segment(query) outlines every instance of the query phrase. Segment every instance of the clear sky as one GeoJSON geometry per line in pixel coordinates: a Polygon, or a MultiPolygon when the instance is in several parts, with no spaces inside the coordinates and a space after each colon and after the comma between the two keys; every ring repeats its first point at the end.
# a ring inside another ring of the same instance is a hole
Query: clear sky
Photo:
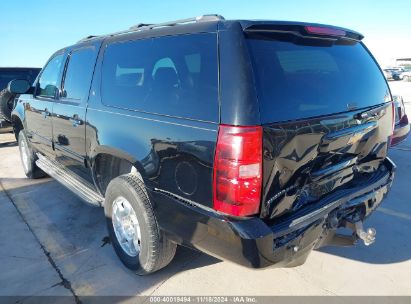
{"type": "Polygon", "coordinates": [[[0,66],[42,66],[53,52],[91,34],[102,34],[124,29],[139,23],[155,23],[213,13],[221,14],[227,19],[263,19],[304,21],[331,24],[351,28],[365,35],[365,42],[382,65],[392,64],[394,59],[400,57],[411,57],[411,0],[304,0],[256,0],[252,1],[232,0],[176,0],[172,1],[146,0],[65,0],[0,0],[0,66]]]}

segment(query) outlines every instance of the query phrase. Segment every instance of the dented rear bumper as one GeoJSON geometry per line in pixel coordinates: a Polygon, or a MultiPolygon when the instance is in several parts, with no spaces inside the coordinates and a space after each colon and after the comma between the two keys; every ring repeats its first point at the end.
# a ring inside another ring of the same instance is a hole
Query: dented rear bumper
{"type": "Polygon", "coordinates": [[[150,191],[156,203],[155,211],[160,227],[170,238],[177,243],[198,249],[215,257],[231,261],[244,266],[255,268],[261,268],[270,266],[287,267],[299,265],[303,263],[312,249],[329,244],[335,244],[335,232],[338,227],[347,226],[347,222],[360,220],[361,222],[373,212],[380,204],[390,189],[394,178],[395,165],[388,157],[384,162],[381,170],[366,184],[353,188],[337,191],[314,204],[301,209],[279,222],[268,223],[259,218],[233,219],[186,202],[157,191],[150,191]],[[351,219],[354,213],[359,218],[351,219]]]}

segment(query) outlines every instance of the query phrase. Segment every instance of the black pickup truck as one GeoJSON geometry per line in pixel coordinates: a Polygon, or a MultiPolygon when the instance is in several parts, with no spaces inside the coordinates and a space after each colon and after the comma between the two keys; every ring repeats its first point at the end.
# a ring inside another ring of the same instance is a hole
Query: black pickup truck
{"type": "Polygon", "coordinates": [[[90,36],[53,54],[33,85],[23,80],[14,80],[9,89],[20,95],[12,117],[26,176],[36,178],[48,174],[62,183],[90,204],[104,207],[108,229],[114,249],[124,264],[139,274],[148,274],[166,266],[173,258],[177,245],[187,246],[217,257],[255,268],[271,266],[288,267],[303,264],[312,249],[327,245],[350,245],[361,239],[367,246],[375,240],[375,229],[363,229],[363,221],[378,207],[390,188],[394,177],[395,166],[386,155],[393,131],[394,115],[392,97],[381,69],[362,42],[362,35],[350,30],[326,25],[270,21],[226,20],[217,14],[158,24],[140,24],[123,31],[102,36],[90,36]],[[352,234],[341,234],[340,228],[351,228],[352,234]]]}
{"type": "Polygon", "coordinates": [[[24,79],[31,83],[32,83],[39,73],[41,69],[39,68],[13,67],[0,67],[0,133],[10,132],[12,131],[11,120],[11,113],[14,106],[14,102],[16,95],[11,93],[6,89],[10,81],[16,79],[24,79]]]}

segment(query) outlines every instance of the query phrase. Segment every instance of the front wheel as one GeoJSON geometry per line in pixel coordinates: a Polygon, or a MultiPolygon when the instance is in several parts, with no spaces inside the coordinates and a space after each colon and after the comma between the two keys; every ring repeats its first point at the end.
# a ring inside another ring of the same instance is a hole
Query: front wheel
{"type": "Polygon", "coordinates": [[[139,275],[144,275],[152,273],[168,265],[174,257],[177,245],[168,240],[159,228],[153,210],[152,206],[143,183],[134,174],[127,174],[116,178],[111,181],[107,188],[104,206],[105,213],[109,235],[116,253],[125,266],[134,271],[139,275]]]}
{"type": "Polygon", "coordinates": [[[46,174],[41,169],[37,167],[36,163],[35,163],[37,159],[30,146],[26,136],[24,132],[24,130],[21,130],[18,135],[18,140],[20,155],[25,175],[29,178],[33,179],[40,178],[46,176],[46,174]]]}

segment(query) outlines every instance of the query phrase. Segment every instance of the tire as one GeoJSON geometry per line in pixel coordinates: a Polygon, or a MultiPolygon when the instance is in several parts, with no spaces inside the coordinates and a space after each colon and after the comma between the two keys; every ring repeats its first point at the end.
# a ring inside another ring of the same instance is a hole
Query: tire
{"type": "Polygon", "coordinates": [[[25,174],[28,178],[33,179],[41,178],[42,177],[46,176],[46,173],[39,168],[37,166],[35,162],[36,162],[37,158],[35,154],[33,152],[30,146],[26,136],[24,130],[20,130],[18,137],[18,141],[21,160],[25,174]]]}
{"type": "Polygon", "coordinates": [[[172,260],[175,254],[177,245],[168,240],[163,232],[160,231],[153,210],[153,208],[148,196],[143,183],[139,178],[132,174],[128,174],[117,177],[110,182],[107,188],[104,206],[105,213],[109,235],[115,251],[118,256],[124,265],[135,272],[139,275],[146,275],[155,272],[168,265],[172,260]],[[126,218],[126,229],[122,229],[118,228],[123,226],[118,224],[124,222],[117,219],[122,217],[126,218]],[[131,233],[122,235],[123,231],[132,231],[131,233]],[[116,216],[124,213],[130,216],[116,216]],[[130,206],[133,211],[126,213],[130,206]],[[123,240],[121,245],[119,239],[123,240]],[[134,222],[134,226],[129,224],[134,222]],[[133,227],[133,229],[127,229],[129,227],[133,227]]]}
{"type": "Polygon", "coordinates": [[[411,77],[406,75],[407,76],[403,76],[403,81],[407,82],[411,81],[411,77]]]}
{"type": "Polygon", "coordinates": [[[11,113],[13,109],[14,104],[14,100],[16,96],[15,94],[10,93],[7,89],[3,89],[0,93],[0,114],[3,119],[9,122],[11,122],[11,113]]]}

